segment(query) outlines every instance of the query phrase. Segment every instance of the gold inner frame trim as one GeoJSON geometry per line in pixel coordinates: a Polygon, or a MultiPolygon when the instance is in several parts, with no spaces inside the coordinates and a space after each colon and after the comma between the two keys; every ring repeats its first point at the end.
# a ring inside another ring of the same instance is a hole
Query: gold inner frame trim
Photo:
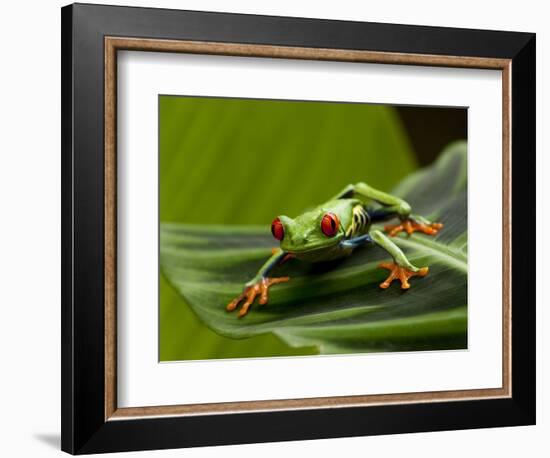
{"type": "Polygon", "coordinates": [[[512,390],[511,379],[511,179],[511,60],[490,58],[381,52],[356,50],[332,49],[243,44],[115,37],[105,37],[104,42],[104,103],[104,133],[105,187],[104,192],[105,240],[105,292],[105,352],[104,409],[106,421],[135,419],[147,417],[242,413],[263,411],[332,408],[389,404],[418,403],[468,400],[511,397],[512,390]],[[117,240],[116,207],[117,203],[116,150],[117,50],[123,50],[272,58],[370,63],[488,69],[500,70],[502,74],[502,156],[503,254],[502,329],[502,387],[498,388],[328,397],[198,404],[117,408],[117,375],[116,252],[117,240]]]}

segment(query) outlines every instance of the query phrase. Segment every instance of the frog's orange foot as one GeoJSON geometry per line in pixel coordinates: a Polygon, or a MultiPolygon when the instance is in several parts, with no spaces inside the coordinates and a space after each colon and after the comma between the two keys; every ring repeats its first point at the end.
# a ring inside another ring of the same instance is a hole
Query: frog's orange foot
{"type": "Polygon", "coordinates": [[[388,288],[394,280],[399,280],[401,283],[401,289],[409,289],[410,285],[408,281],[410,277],[418,276],[423,277],[428,274],[429,268],[425,267],[420,268],[419,270],[415,272],[398,265],[398,264],[387,262],[383,262],[378,266],[390,271],[390,273],[386,280],[378,286],[384,289],[388,288]]]}
{"type": "Polygon", "coordinates": [[[252,285],[245,288],[242,294],[237,297],[226,306],[226,310],[230,312],[236,309],[239,304],[244,300],[244,302],[241,307],[238,314],[239,318],[244,316],[248,313],[250,306],[254,303],[256,296],[260,295],[259,302],[262,305],[268,303],[268,291],[271,286],[278,283],[287,282],[290,277],[278,277],[276,278],[264,278],[252,285]]]}
{"type": "Polygon", "coordinates": [[[428,235],[436,235],[443,226],[443,223],[430,223],[428,224],[420,223],[410,219],[402,220],[401,223],[393,225],[386,225],[384,229],[390,237],[394,237],[396,235],[400,232],[403,231],[410,235],[415,232],[421,232],[428,235]]]}

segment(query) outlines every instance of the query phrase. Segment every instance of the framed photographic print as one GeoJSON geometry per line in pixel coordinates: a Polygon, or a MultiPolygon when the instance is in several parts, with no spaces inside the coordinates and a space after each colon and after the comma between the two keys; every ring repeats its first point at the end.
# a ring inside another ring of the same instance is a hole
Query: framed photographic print
{"type": "Polygon", "coordinates": [[[535,424],[535,34],[77,4],[62,8],[62,449],[73,454],[535,424]]]}

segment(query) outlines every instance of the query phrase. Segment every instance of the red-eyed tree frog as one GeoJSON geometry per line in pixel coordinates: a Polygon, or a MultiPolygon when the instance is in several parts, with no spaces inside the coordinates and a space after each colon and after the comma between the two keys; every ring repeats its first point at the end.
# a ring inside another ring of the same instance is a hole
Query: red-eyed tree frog
{"type": "Polygon", "coordinates": [[[245,316],[259,294],[259,304],[268,303],[268,290],[272,285],[289,281],[289,277],[268,277],[269,273],[278,265],[290,258],[311,262],[328,261],[351,255],[355,248],[369,244],[375,244],[381,247],[391,255],[393,262],[382,262],[379,267],[389,270],[389,276],[379,286],[384,289],[388,288],[394,280],[399,280],[402,289],[410,289],[409,278],[416,276],[422,277],[428,275],[428,267],[417,267],[411,264],[401,249],[381,231],[371,229],[371,224],[397,217],[400,223],[385,226],[384,230],[392,237],[403,231],[410,235],[416,231],[435,236],[444,224],[431,222],[420,216],[411,214],[411,206],[404,200],[373,188],[363,182],[353,185],[349,185],[333,198],[313,209],[293,218],[282,215],[275,218],[270,226],[273,237],[280,242],[280,247],[274,249],[272,255],[259,270],[254,278],[247,282],[242,293],[227,305],[227,311],[233,311],[242,303],[238,316],[245,316]]]}

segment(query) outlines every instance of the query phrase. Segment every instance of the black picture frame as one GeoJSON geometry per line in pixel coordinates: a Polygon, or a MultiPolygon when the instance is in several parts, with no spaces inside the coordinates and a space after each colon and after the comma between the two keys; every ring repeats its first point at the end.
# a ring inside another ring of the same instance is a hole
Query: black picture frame
{"type": "Polygon", "coordinates": [[[62,450],[74,454],[356,436],[535,424],[535,176],[535,34],[526,33],[278,17],[79,4],[62,7],[62,387],[62,450]],[[278,411],[105,420],[104,223],[104,40],[106,36],[147,38],[405,53],[511,59],[512,178],[511,197],[512,224],[522,228],[512,232],[512,349],[511,354],[512,396],[508,398],[278,411]]]}

